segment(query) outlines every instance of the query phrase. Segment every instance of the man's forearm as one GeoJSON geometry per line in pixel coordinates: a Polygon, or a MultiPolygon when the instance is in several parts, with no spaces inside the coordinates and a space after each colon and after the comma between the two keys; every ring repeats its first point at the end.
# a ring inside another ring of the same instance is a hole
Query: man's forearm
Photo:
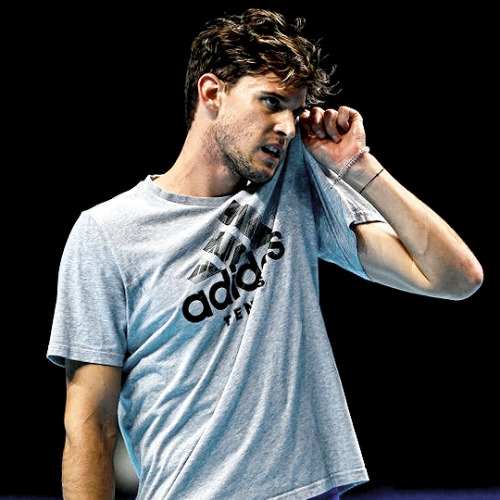
{"type": "Polygon", "coordinates": [[[373,156],[366,154],[353,169],[349,179],[356,190],[360,191],[382,214],[394,230],[411,257],[421,271],[437,290],[448,290],[466,295],[476,289],[481,280],[482,272],[480,265],[466,245],[450,226],[433,211],[395,180],[380,164],[373,156]]]}
{"type": "Polygon", "coordinates": [[[62,486],[65,500],[113,500],[115,493],[115,487],[113,463],[113,453],[116,440],[112,438],[102,439],[91,432],[86,431],[74,440],[67,436],[63,455],[62,472],[62,486]]]}

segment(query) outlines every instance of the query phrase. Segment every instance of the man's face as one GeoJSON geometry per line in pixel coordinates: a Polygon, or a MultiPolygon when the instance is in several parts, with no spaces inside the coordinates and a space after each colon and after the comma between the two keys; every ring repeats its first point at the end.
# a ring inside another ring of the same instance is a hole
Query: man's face
{"type": "Polygon", "coordinates": [[[306,88],[286,88],[272,73],[262,76],[246,76],[242,78],[226,92],[221,95],[221,104],[212,131],[215,144],[221,154],[224,164],[232,174],[256,183],[265,183],[272,178],[290,141],[295,135],[297,118],[305,108],[306,88]]]}

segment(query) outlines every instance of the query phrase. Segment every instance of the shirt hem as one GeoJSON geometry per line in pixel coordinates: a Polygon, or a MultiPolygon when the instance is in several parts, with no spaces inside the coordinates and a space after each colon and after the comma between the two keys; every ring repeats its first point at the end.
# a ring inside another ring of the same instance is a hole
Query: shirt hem
{"type": "Polygon", "coordinates": [[[58,366],[64,367],[66,359],[83,362],[97,364],[121,367],[123,366],[123,356],[120,354],[98,351],[89,350],[84,348],[72,347],[64,345],[50,345],[47,354],[47,359],[58,366]]]}
{"type": "Polygon", "coordinates": [[[335,473],[321,480],[308,485],[280,495],[272,497],[270,500],[301,500],[317,496],[334,488],[338,488],[340,495],[355,487],[369,481],[367,470],[364,467],[346,472],[335,473]]]}

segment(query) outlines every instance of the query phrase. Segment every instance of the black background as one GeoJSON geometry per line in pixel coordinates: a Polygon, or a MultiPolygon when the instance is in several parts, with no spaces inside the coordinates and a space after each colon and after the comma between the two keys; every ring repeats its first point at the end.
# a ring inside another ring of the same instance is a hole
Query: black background
{"type": "Polygon", "coordinates": [[[4,272],[7,301],[4,305],[2,429],[4,434],[1,494],[59,495],[60,459],[63,445],[64,373],[45,359],[55,298],[58,265],[67,236],[80,212],[133,186],[149,173],[163,173],[175,160],[184,139],[183,83],[190,42],[206,19],[254,6],[279,10],[289,17],[307,17],[306,35],[321,39],[343,91],[328,104],[353,106],[364,115],[368,146],[393,175],[450,223],[470,246],[484,266],[486,279],[480,291],[467,301],[454,302],[414,296],[369,283],[330,265],[322,265],[322,301],[336,358],[373,486],[384,485],[405,488],[458,488],[499,486],[498,345],[495,218],[493,207],[497,191],[498,145],[496,119],[494,32],[490,21],[496,14],[478,3],[443,9],[439,4],[407,3],[333,5],[309,2],[288,7],[276,2],[181,5],[171,7],[134,4],[109,6],[69,3],[56,7],[24,7],[6,17],[9,28],[5,78],[10,89],[4,93],[9,110],[5,136],[9,155],[3,169],[4,272]]]}

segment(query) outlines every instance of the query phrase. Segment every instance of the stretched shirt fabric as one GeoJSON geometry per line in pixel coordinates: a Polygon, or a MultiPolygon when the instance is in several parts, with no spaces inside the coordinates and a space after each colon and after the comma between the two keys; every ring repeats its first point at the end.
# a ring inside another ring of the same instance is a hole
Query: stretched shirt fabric
{"type": "Polygon", "coordinates": [[[251,185],[232,196],[203,198],[175,195],[160,189],[150,176],[129,191],[82,213],[70,235],[61,262],[56,309],[47,357],[60,366],[67,359],[122,367],[124,378],[119,407],[119,422],[133,463],[140,478],[138,499],[308,499],[337,486],[341,492],[368,479],[348,410],[319,306],[318,258],[330,261],[368,280],[359,261],[353,225],[383,219],[362,197],[317,164],[298,137],[292,141],[287,155],[272,180],[262,186],[251,185]]]}

